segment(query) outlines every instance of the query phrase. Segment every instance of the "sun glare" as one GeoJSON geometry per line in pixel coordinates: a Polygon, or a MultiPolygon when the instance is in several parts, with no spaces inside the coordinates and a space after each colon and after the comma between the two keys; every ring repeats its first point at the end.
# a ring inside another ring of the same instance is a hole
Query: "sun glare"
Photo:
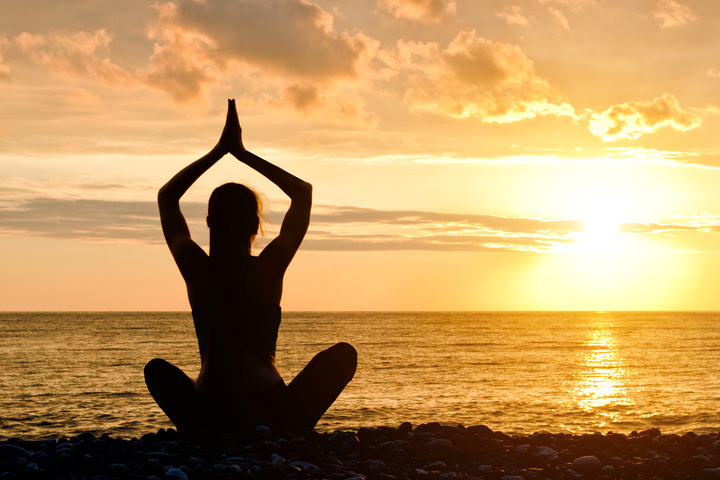
{"type": "Polygon", "coordinates": [[[619,230],[619,222],[613,214],[609,212],[593,212],[592,214],[587,216],[583,221],[586,234],[591,238],[600,239],[608,239],[616,235],[619,230]]]}
{"type": "Polygon", "coordinates": [[[603,201],[596,199],[586,205],[582,216],[587,240],[605,242],[613,239],[618,234],[620,222],[620,210],[617,204],[610,201],[603,201]]]}

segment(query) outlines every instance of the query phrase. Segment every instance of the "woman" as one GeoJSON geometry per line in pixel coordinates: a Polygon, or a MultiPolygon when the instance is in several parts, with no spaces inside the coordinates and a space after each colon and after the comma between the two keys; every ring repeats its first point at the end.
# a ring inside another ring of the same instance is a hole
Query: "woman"
{"type": "Polygon", "coordinates": [[[162,228],[167,244],[185,281],[201,354],[201,369],[197,381],[193,381],[178,368],[161,359],[154,359],[145,366],[145,378],[149,391],[180,432],[204,430],[235,431],[265,425],[276,431],[312,429],[354,375],[357,360],[355,348],[344,342],[319,353],[287,386],[275,366],[275,350],[281,312],[280,306],[284,274],[301,243],[308,228],[312,201],[312,186],[244,149],[234,100],[230,100],[224,129],[217,145],[206,155],[184,168],[160,189],[158,199],[162,228]],[[251,256],[251,245],[259,227],[259,203],[254,193],[245,186],[231,183],[220,186],[212,194],[209,202],[207,222],[210,233],[209,255],[192,240],[187,224],[179,206],[179,200],[196,180],[227,153],[266,177],[291,198],[291,204],[283,220],[279,234],[256,256],[251,256]]]}

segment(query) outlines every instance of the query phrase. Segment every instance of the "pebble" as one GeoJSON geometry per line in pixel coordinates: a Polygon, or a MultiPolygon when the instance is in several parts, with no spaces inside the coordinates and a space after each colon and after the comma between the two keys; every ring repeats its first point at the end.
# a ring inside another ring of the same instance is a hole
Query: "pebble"
{"type": "Polygon", "coordinates": [[[593,456],[583,456],[575,459],[572,464],[574,470],[581,472],[588,472],[598,470],[602,467],[602,463],[597,457],[593,456]]]}
{"type": "Polygon", "coordinates": [[[538,447],[537,448],[537,453],[542,456],[545,457],[550,457],[557,456],[558,452],[555,450],[551,448],[544,446],[540,446],[538,447]]]}
{"type": "Polygon", "coordinates": [[[16,457],[22,457],[24,458],[28,456],[28,452],[24,449],[18,446],[9,443],[5,443],[0,446],[0,455],[6,455],[16,457]]]}
{"type": "Polygon", "coordinates": [[[112,476],[122,476],[126,475],[130,472],[130,468],[125,465],[121,463],[115,463],[108,465],[105,469],[105,473],[112,476]]]}
{"type": "Polygon", "coordinates": [[[175,468],[169,468],[165,473],[164,478],[170,480],[190,480],[186,473],[179,469],[175,468]]]}
{"type": "Polygon", "coordinates": [[[405,422],[399,428],[381,427],[329,433],[308,432],[295,434],[260,428],[238,435],[182,436],[170,428],[128,440],[103,435],[98,438],[89,434],[38,441],[15,439],[0,442],[0,480],[27,478],[69,480],[74,479],[113,480],[117,478],[141,478],[155,480],[211,480],[229,478],[252,480],[308,480],[318,478],[333,480],[498,480],[653,479],[720,479],[720,433],[665,435],[656,429],[630,434],[554,434],[510,435],[481,426],[450,426],[433,423],[415,426],[405,422]]]}
{"type": "Polygon", "coordinates": [[[259,425],[254,428],[254,432],[263,436],[267,436],[271,435],[271,431],[270,428],[264,425],[259,425]]]}

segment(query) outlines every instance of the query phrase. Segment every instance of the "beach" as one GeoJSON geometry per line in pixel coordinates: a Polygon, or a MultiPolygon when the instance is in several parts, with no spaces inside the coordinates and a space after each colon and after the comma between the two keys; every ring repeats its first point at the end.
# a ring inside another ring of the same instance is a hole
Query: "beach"
{"type": "Polygon", "coordinates": [[[664,434],[658,429],[622,434],[596,434],[536,433],[528,435],[508,435],[482,425],[470,426],[430,423],[414,426],[407,422],[396,428],[379,427],[329,432],[272,432],[263,425],[243,434],[197,435],[180,435],[171,428],[129,439],[86,433],[75,436],[35,440],[10,439],[0,443],[0,479],[103,479],[116,478],[177,479],[214,479],[241,478],[251,480],[357,479],[376,480],[410,479],[418,480],[477,479],[507,480],[552,479],[720,479],[720,434],[664,434]]]}
{"type": "Polygon", "coordinates": [[[278,354],[279,368],[291,378],[315,353],[334,341],[348,340],[359,349],[361,362],[356,376],[311,433],[295,434],[258,429],[243,435],[180,436],[146,390],[142,376],[144,362],[161,354],[191,374],[197,363],[191,320],[187,312],[0,314],[0,355],[7,372],[0,379],[0,479],[81,479],[148,478],[157,480],[242,478],[250,480],[360,479],[372,480],[525,479],[720,479],[720,407],[716,398],[720,387],[718,313],[590,313],[586,312],[456,313],[289,313],[282,323],[278,354]]]}

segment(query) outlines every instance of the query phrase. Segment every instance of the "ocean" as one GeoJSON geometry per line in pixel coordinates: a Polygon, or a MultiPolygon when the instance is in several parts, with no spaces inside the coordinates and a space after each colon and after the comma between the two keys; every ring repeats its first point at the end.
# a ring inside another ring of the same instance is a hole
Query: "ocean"
{"type": "MultiPolygon", "coordinates": [[[[357,375],[317,426],[320,432],[386,425],[396,427],[404,422],[482,425],[507,433],[560,432],[629,432],[659,427],[664,433],[720,432],[720,313],[656,312],[285,312],[278,340],[277,365],[287,382],[319,351],[339,341],[350,342],[359,352],[357,375]]],[[[155,357],[164,358],[196,377],[200,365],[191,317],[188,312],[33,313],[0,313],[0,440],[16,437],[37,439],[88,432],[131,438],[172,426],[147,392],[143,377],[143,364],[155,357]]]]}

